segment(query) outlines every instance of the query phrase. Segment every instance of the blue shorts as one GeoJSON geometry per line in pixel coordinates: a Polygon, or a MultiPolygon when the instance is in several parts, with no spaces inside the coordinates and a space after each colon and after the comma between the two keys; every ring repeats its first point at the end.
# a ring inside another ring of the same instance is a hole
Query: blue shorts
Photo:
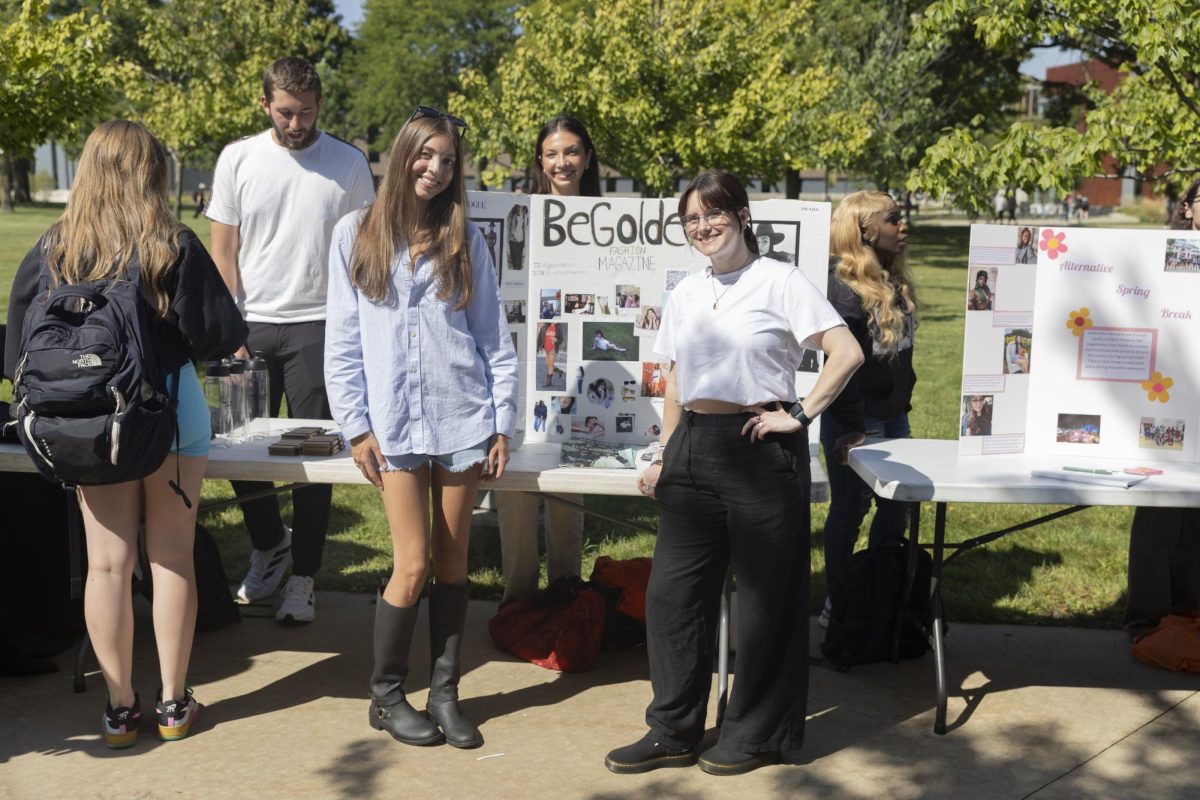
{"type": "MultiPolygon", "coordinates": [[[[179,428],[178,449],[173,440],[171,452],[184,456],[196,457],[208,455],[212,433],[210,415],[201,385],[192,363],[188,362],[180,368],[180,387],[177,400],[177,419],[179,428]]],[[[167,376],[167,392],[173,391],[174,373],[167,376]]]]}
{"type": "Polygon", "coordinates": [[[457,473],[466,471],[476,465],[485,462],[487,457],[489,440],[485,440],[476,446],[448,454],[435,455],[423,454],[407,454],[396,456],[385,456],[388,470],[412,471],[427,464],[435,464],[448,471],[457,473]]]}

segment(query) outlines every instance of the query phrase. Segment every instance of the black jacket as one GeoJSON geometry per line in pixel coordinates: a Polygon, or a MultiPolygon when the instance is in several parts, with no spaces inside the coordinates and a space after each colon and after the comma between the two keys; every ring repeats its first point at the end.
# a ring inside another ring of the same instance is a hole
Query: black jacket
{"type": "MultiPolygon", "coordinates": [[[[151,311],[151,344],[164,369],[172,370],[188,361],[210,360],[230,355],[246,341],[247,327],[210,255],[193,232],[185,228],[178,240],[179,253],[170,271],[171,302],[168,318],[164,319],[151,311]]],[[[9,300],[7,331],[4,349],[4,376],[11,378],[20,359],[21,332],[25,313],[36,295],[41,272],[45,268],[43,242],[40,238],[23,260],[17,271],[9,300]]]]}
{"type": "MultiPolygon", "coordinates": [[[[900,349],[893,359],[885,354],[875,354],[873,341],[861,298],[837,277],[835,269],[837,260],[830,261],[827,289],[827,298],[844,320],[862,349],[865,361],[855,373],[831,409],[848,430],[864,431],[863,416],[889,421],[911,410],[911,399],[917,376],[912,366],[913,350],[911,345],[900,349]],[[853,425],[842,420],[857,415],[860,419],[853,425]]],[[[896,294],[896,303],[901,303],[902,299],[896,294]]]]}

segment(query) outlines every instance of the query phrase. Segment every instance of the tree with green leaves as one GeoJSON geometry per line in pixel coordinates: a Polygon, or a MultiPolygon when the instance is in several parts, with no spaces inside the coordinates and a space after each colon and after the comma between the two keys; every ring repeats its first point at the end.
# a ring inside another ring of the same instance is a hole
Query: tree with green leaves
{"type": "Polygon", "coordinates": [[[329,0],[276,0],[270,4],[237,0],[174,0],[159,6],[127,0],[140,17],[135,53],[130,56],[136,66],[125,72],[124,90],[135,114],[164,142],[175,160],[178,214],[182,201],[181,177],[183,165],[195,157],[211,160],[228,141],[261,129],[266,125],[259,103],[263,69],[284,54],[306,57],[321,69],[324,57],[335,58],[348,46],[348,35],[338,22],[329,0]]]}
{"type": "Polygon", "coordinates": [[[856,110],[825,106],[844,76],[822,63],[820,46],[795,47],[797,38],[810,37],[814,31],[812,0],[598,0],[565,6],[548,0],[539,0],[516,14],[521,37],[493,76],[472,68],[461,73],[462,91],[450,104],[470,122],[473,152],[490,160],[488,183],[499,181],[523,167],[543,121],[559,113],[568,112],[584,120],[604,163],[641,182],[647,194],[673,193],[677,179],[717,165],[747,176],[776,181],[787,168],[800,169],[841,159],[862,148],[869,134],[854,123],[856,110]],[[517,161],[513,166],[495,161],[503,153],[517,161]]]}
{"type": "Polygon", "coordinates": [[[1200,71],[1195,58],[1200,49],[1200,14],[1188,0],[1124,0],[1116,4],[1099,0],[1045,0],[1033,6],[1023,0],[936,0],[925,13],[922,26],[932,36],[947,26],[971,25],[982,52],[1052,46],[1076,50],[1118,69],[1123,77],[1110,94],[1095,86],[1081,87],[1082,118],[1016,122],[995,134],[970,121],[947,130],[926,155],[908,185],[938,194],[952,194],[957,205],[977,214],[985,209],[988,195],[999,187],[1070,190],[1082,177],[1121,176],[1163,180],[1178,187],[1200,173],[1200,155],[1189,134],[1200,126],[1200,71]]]}
{"type": "Polygon", "coordinates": [[[515,10],[523,0],[374,0],[366,5],[366,13],[358,32],[357,50],[350,60],[351,104],[349,120],[361,132],[369,133],[374,150],[384,150],[418,104],[445,109],[450,95],[460,89],[459,72],[468,68],[482,75],[492,75],[502,55],[510,49],[517,36],[515,10]]]}
{"type": "Polygon", "coordinates": [[[13,210],[8,179],[13,158],[30,156],[34,148],[51,138],[70,134],[110,101],[121,68],[102,57],[112,34],[110,26],[103,16],[84,12],[54,17],[49,14],[47,0],[24,0],[18,13],[8,15],[0,25],[0,154],[5,162],[0,172],[0,207],[9,212],[13,210]]]}
{"type": "Polygon", "coordinates": [[[861,111],[860,123],[871,132],[865,146],[852,154],[851,160],[826,164],[833,171],[868,177],[882,190],[902,186],[930,146],[938,140],[946,127],[972,122],[979,130],[994,130],[1012,118],[1012,108],[1020,97],[1020,49],[1012,46],[985,51],[976,45],[973,28],[966,24],[940,29],[935,37],[918,27],[929,0],[847,0],[823,7],[818,19],[818,39],[825,44],[831,62],[839,67],[844,78],[832,103],[861,111]]]}

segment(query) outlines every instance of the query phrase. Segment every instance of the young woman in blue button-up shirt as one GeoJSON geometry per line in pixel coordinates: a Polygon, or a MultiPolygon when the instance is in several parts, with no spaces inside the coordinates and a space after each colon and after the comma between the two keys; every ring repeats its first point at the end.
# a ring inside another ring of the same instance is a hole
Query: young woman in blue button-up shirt
{"type": "Polygon", "coordinates": [[[376,610],[369,724],[409,745],[481,746],[482,734],[458,710],[459,652],[468,599],[467,548],[474,499],[480,482],[499,478],[504,471],[517,414],[518,366],[487,244],[481,232],[467,220],[461,164],[461,120],[421,106],[396,136],[378,197],[369,208],[346,217],[335,228],[331,247],[325,356],[326,384],[333,414],[364,477],[380,489],[392,537],[394,559],[391,577],[381,588],[376,610]],[[408,656],[430,553],[435,577],[429,592],[431,672],[427,714],[419,714],[405,699],[403,684],[408,672],[408,656]]]}

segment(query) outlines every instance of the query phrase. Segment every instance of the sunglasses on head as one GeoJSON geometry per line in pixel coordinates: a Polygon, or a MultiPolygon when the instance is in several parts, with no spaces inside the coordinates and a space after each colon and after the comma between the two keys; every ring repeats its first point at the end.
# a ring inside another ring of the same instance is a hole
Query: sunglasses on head
{"type": "Polygon", "coordinates": [[[455,127],[457,135],[461,138],[463,132],[467,130],[468,126],[464,120],[458,117],[443,112],[435,108],[423,105],[419,105],[410,116],[406,123],[407,124],[419,118],[443,119],[447,121],[455,127]]]}

